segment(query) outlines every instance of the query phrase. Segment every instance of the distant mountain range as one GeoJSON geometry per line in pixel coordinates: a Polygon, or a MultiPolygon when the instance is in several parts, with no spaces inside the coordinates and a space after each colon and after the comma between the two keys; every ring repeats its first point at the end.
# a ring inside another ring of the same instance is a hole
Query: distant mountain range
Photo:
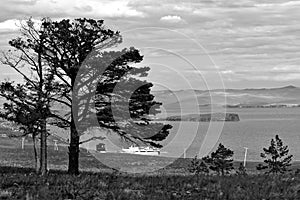
{"type": "MultiPolygon", "coordinates": [[[[168,113],[175,114],[183,114],[198,113],[196,109],[199,109],[206,113],[205,111],[210,109],[212,105],[223,108],[226,107],[250,108],[269,107],[300,107],[300,87],[296,87],[291,85],[286,87],[276,88],[246,89],[218,89],[207,91],[209,90],[181,90],[173,91],[169,90],[153,91],[152,92],[155,96],[156,100],[163,103],[163,107],[168,113]]],[[[2,98],[0,98],[0,109],[2,109],[2,104],[6,101],[2,98]]]]}
{"type": "Polygon", "coordinates": [[[201,109],[209,108],[213,105],[217,107],[232,107],[247,108],[251,107],[255,108],[264,107],[300,107],[300,88],[291,85],[286,87],[276,88],[248,89],[217,89],[209,91],[207,90],[187,90],[169,91],[171,90],[153,91],[153,93],[157,101],[163,102],[164,109],[168,111],[168,113],[178,113],[179,109],[184,112],[191,113],[196,113],[192,111],[194,111],[197,106],[201,109]]]}

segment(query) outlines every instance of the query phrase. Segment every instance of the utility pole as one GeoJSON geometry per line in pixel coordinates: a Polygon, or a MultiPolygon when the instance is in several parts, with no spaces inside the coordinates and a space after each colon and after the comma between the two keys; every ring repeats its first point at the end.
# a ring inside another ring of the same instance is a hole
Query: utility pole
{"type": "Polygon", "coordinates": [[[21,148],[24,149],[25,137],[22,137],[22,139],[21,148]]]}
{"type": "Polygon", "coordinates": [[[183,157],[185,160],[186,156],[186,148],[184,148],[183,157]]]}
{"type": "Polygon", "coordinates": [[[245,149],[244,162],[244,167],[246,167],[247,151],[249,149],[246,147],[244,147],[245,149]]]}

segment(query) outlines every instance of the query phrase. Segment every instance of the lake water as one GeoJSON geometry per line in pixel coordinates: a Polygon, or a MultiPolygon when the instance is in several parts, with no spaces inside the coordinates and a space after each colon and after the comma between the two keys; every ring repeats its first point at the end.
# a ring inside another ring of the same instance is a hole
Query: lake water
{"type": "Polygon", "coordinates": [[[200,154],[200,157],[204,155],[211,150],[215,150],[216,147],[220,142],[234,151],[234,160],[243,160],[245,151],[244,146],[248,148],[247,160],[261,160],[260,155],[262,151],[263,147],[267,147],[270,145],[270,141],[277,133],[283,140],[284,144],[289,145],[290,153],[294,155],[294,160],[300,160],[300,108],[243,108],[241,109],[238,108],[234,109],[227,109],[227,112],[240,114],[240,122],[209,122],[167,122],[174,126],[168,138],[163,143],[165,146],[162,151],[164,156],[178,157],[185,152],[185,157],[193,157],[196,155],[200,154]],[[200,151],[200,148],[206,136],[206,139],[200,151]]]}

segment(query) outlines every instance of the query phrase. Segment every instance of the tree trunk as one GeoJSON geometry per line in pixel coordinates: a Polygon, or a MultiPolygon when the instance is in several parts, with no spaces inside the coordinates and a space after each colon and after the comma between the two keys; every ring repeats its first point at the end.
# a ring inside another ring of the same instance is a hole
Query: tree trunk
{"type": "Polygon", "coordinates": [[[78,88],[79,87],[75,86],[75,82],[76,76],[75,77],[71,78],[72,92],[72,100],[71,115],[70,136],[69,155],[69,160],[68,173],[71,174],[79,174],[79,143],[80,137],[75,123],[77,122],[78,124],[78,88]]]}
{"type": "Polygon", "coordinates": [[[44,111],[48,112],[48,110],[45,110],[45,105],[43,89],[44,85],[43,68],[42,59],[43,45],[43,41],[41,40],[39,45],[38,58],[38,69],[37,69],[39,77],[38,97],[38,107],[40,111],[40,132],[41,137],[40,150],[40,174],[44,176],[47,172],[47,134],[46,123],[47,115],[44,111]]]}
{"type": "Polygon", "coordinates": [[[71,134],[70,138],[69,155],[69,160],[68,173],[71,174],[79,174],[79,135],[76,129],[75,124],[73,119],[72,117],[71,124],[71,134]]]}
{"type": "Polygon", "coordinates": [[[35,162],[35,168],[37,174],[39,171],[39,162],[37,150],[36,145],[36,138],[34,134],[32,135],[33,143],[34,156],[35,162]]]}
{"type": "Polygon", "coordinates": [[[43,120],[41,123],[41,138],[40,155],[40,173],[41,175],[45,175],[47,172],[47,135],[46,124],[46,120],[43,120]]]}

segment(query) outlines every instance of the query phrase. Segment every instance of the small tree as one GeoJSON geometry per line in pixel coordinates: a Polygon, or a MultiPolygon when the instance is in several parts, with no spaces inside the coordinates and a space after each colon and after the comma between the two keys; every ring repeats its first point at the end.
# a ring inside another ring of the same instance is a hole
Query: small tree
{"type": "Polygon", "coordinates": [[[51,117],[50,106],[53,96],[56,96],[54,81],[54,73],[44,58],[44,54],[47,49],[45,38],[45,35],[41,32],[43,27],[34,23],[32,19],[28,19],[25,23],[21,23],[20,26],[21,35],[9,41],[11,48],[0,57],[0,62],[4,65],[8,66],[12,69],[24,79],[24,83],[18,84],[8,81],[2,81],[0,95],[8,101],[4,107],[5,112],[1,113],[3,118],[14,122],[20,125],[28,132],[36,131],[34,135],[40,135],[40,173],[44,175],[47,171],[47,119],[51,117]]]}
{"type": "Polygon", "coordinates": [[[28,101],[31,97],[32,99],[31,95],[26,94],[24,85],[15,86],[8,82],[0,84],[0,96],[7,100],[10,103],[4,103],[3,108],[0,112],[0,117],[10,122],[14,123],[22,132],[22,134],[13,135],[13,137],[24,137],[28,135],[32,135],[35,162],[35,166],[36,172],[40,172],[39,171],[38,155],[36,147],[36,138],[40,132],[39,120],[40,116],[37,114],[38,112],[37,108],[34,103],[28,101]]]}
{"type": "Polygon", "coordinates": [[[207,166],[204,162],[199,160],[196,155],[192,160],[189,166],[188,167],[188,171],[195,174],[195,175],[204,174],[208,174],[209,172],[209,170],[207,166]]]}
{"type": "Polygon", "coordinates": [[[273,174],[284,173],[289,170],[287,169],[291,164],[292,159],[293,155],[288,155],[289,151],[288,146],[283,145],[283,143],[281,139],[276,134],[275,139],[276,140],[272,139],[271,141],[271,145],[267,148],[263,148],[264,153],[261,153],[261,157],[265,160],[264,161],[265,164],[260,164],[257,166],[257,170],[262,170],[267,169],[269,170],[264,173],[268,174],[271,173],[273,174]]]}
{"type": "Polygon", "coordinates": [[[243,176],[247,175],[247,172],[245,166],[244,167],[243,163],[240,163],[240,164],[236,172],[237,175],[242,175],[243,176]]]}
{"type": "Polygon", "coordinates": [[[226,148],[220,143],[216,151],[211,153],[212,154],[201,159],[209,166],[209,169],[216,172],[220,175],[221,174],[222,176],[228,173],[232,170],[234,169],[233,166],[233,161],[232,157],[234,153],[232,150],[226,148]]]}

